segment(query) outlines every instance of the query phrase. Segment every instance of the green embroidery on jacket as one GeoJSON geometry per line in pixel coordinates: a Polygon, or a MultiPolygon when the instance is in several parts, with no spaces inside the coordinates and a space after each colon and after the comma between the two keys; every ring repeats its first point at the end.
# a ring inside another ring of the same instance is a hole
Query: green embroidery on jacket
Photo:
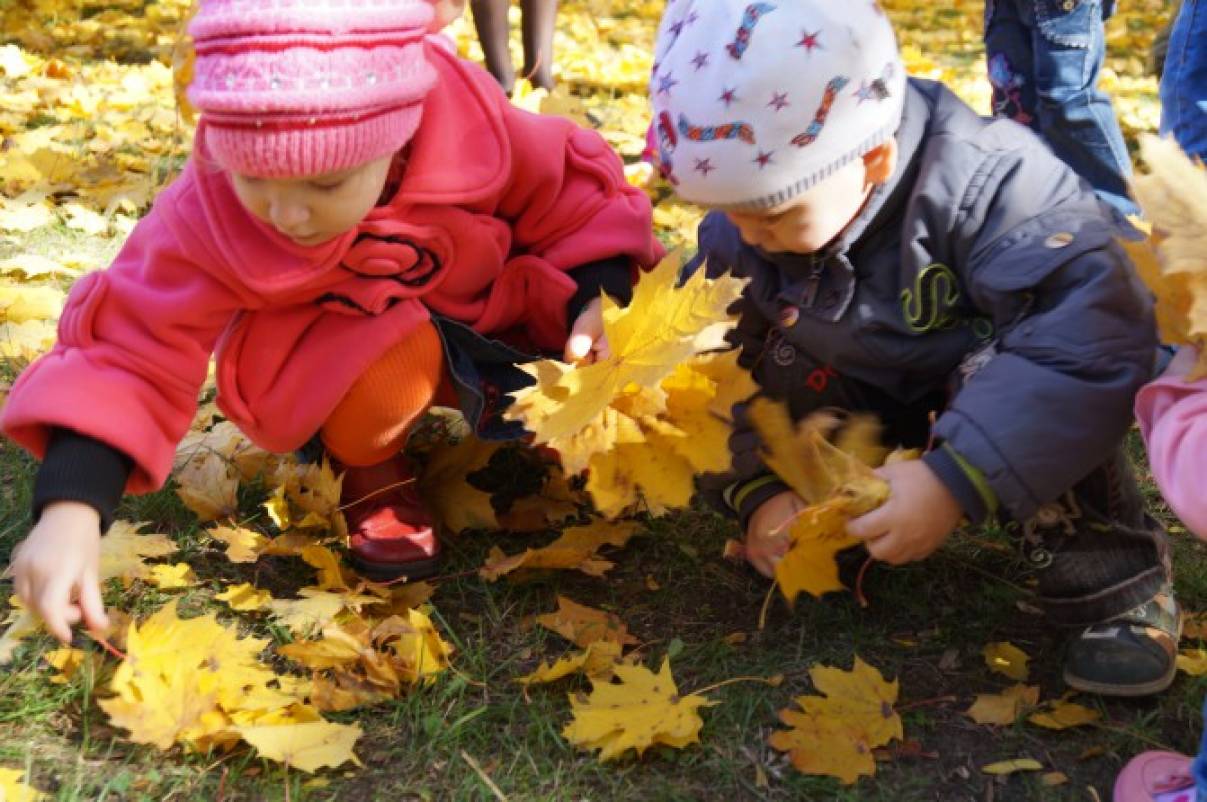
{"type": "Polygon", "coordinates": [[[955,275],[951,269],[940,263],[932,263],[920,271],[912,288],[903,289],[901,295],[902,309],[906,324],[913,332],[920,333],[949,328],[957,322],[957,316],[952,312],[952,308],[960,298],[959,286],[955,275]]]}

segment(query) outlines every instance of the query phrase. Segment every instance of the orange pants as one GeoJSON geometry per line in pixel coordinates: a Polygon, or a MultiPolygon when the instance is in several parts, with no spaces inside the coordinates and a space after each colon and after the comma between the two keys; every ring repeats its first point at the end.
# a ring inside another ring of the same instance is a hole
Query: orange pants
{"type": "Polygon", "coordinates": [[[448,379],[441,340],[433,324],[425,321],[416,330],[390,349],[359,377],[322,427],[320,437],[330,454],[347,466],[369,466],[384,462],[397,454],[402,449],[412,425],[435,403],[455,403],[455,394],[448,379]]]}

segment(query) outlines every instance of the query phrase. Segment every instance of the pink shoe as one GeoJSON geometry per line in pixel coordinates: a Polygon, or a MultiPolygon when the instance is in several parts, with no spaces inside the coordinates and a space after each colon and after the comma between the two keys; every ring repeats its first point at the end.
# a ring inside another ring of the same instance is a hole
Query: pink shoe
{"type": "Polygon", "coordinates": [[[1165,751],[1146,751],[1136,756],[1123,768],[1116,780],[1113,797],[1114,802],[1196,802],[1196,789],[1191,769],[1192,759],[1182,754],[1165,751]]]}

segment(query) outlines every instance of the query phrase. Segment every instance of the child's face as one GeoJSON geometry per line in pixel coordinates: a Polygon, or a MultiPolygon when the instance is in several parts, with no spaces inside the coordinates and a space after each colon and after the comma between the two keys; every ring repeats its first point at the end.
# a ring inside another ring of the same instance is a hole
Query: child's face
{"type": "Polygon", "coordinates": [[[384,188],[392,157],[386,156],[345,170],[299,178],[281,179],[258,178],[231,173],[232,184],[239,199],[250,213],[299,245],[313,246],[337,237],[358,225],[376,204],[384,188]]]}
{"type": "Polygon", "coordinates": [[[744,242],[769,252],[813,253],[822,249],[837,237],[858,216],[874,186],[885,181],[891,176],[896,164],[896,148],[894,139],[873,150],[862,159],[851,162],[808,190],[782,206],[756,212],[726,212],[727,216],[737,229],[744,242]]]}

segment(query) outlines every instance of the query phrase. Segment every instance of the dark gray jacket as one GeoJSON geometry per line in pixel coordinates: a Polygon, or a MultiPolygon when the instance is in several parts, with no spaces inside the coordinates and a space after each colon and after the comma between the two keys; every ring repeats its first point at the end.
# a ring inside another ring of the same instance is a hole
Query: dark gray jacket
{"type": "MultiPolygon", "coordinates": [[[[1028,129],[1007,120],[983,120],[941,84],[911,79],[898,141],[900,159],[893,178],[874,193],[863,213],[836,242],[817,254],[769,254],[744,244],[723,213],[709,213],[699,228],[700,256],[712,275],[728,271],[750,279],[734,339],[766,395],[787,400],[795,417],[827,405],[878,412],[894,439],[919,446],[932,434],[938,447],[924,457],[975,521],[1000,506],[1020,521],[1068,489],[1109,456],[1130,426],[1133,394],[1152,374],[1156,342],[1150,299],[1115,239],[1131,231],[1028,129]],[[930,411],[938,415],[932,433],[926,423],[930,411]]],[[[738,510],[743,516],[783,486],[767,478],[750,433],[739,428],[733,439],[738,510]]]]}

